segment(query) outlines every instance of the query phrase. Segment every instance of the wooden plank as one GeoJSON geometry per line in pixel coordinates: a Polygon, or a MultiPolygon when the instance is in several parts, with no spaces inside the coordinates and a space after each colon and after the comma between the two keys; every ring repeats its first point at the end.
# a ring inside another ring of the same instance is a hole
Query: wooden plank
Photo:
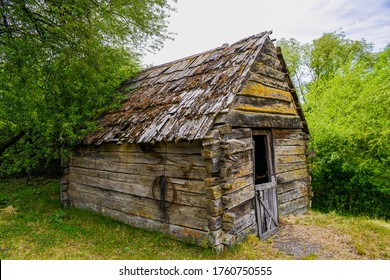
{"type": "MultiPolygon", "coordinates": [[[[99,212],[116,220],[130,225],[139,228],[149,229],[149,230],[162,232],[171,236],[178,240],[184,241],[196,244],[200,246],[209,246],[209,231],[204,231],[198,230],[176,225],[167,225],[163,222],[132,215],[116,210],[103,207],[99,207],[99,212]]],[[[85,203],[81,202],[77,202],[77,206],[81,208],[86,208],[90,206],[85,203]]]]}
{"type": "Polygon", "coordinates": [[[274,141],[274,145],[277,146],[307,146],[308,141],[307,140],[295,139],[275,139],[274,141]]]}
{"type": "Polygon", "coordinates": [[[156,144],[146,143],[137,144],[135,143],[126,143],[119,145],[112,143],[104,143],[98,146],[94,145],[85,146],[80,146],[81,151],[91,151],[95,150],[109,152],[109,151],[124,152],[155,152],[177,154],[200,154],[202,147],[200,140],[195,140],[190,142],[186,141],[187,142],[157,142],[156,144]]]}
{"type": "Polygon", "coordinates": [[[285,164],[302,162],[306,162],[306,155],[277,155],[279,156],[275,156],[275,164],[276,166],[282,164],[282,165],[285,164]]]}
{"type": "Polygon", "coordinates": [[[252,162],[248,162],[243,164],[237,165],[235,165],[231,167],[225,167],[221,168],[221,175],[222,177],[231,178],[237,178],[253,173],[253,166],[252,162]]]}
{"type": "Polygon", "coordinates": [[[239,110],[257,112],[261,112],[274,114],[291,115],[298,115],[294,107],[293,103],[278,100],[262,98],[249,96],[237,96],[234,102],[235,102],[234,109],[239,110]]]}
{"type": "Polygon", "coordinates": [[[137,164],[133,164],[110,162],[103,160],[96,160],[85,158],[75,157],[71,159],[70,166],[75,167],[90,169],[101,170],[124,173],[138,175],[145,175],[155,177],[160,176],[165,173],[165,176],[175,178],[193,179],[198,180],[202,180],[206,178],[206,170],[204,167],[188,166],[166,166],[164,171],[164,165],[153,165],[137,164]]]}
{"type": "Polygon", "coordinates": [[[283,183],[306,178],[308,177],[308,172],[306,168],[305,169],[301,169],[287,172],[281,173],[276,175],[277,182],[279,183],[283,183]]]}
{"type": "Polygon", "coordinates": [[[239,140],[252,137],[252,132],[250,128],[240,128],[238,129],[232,129],[232,132],[228,134],[224,134],[222,137],[222,140],[229,140],[234,139],[239,140]]]}
{"type": "Polygon", "coordinates": [[[254,62],[251,67],[250,70],[250,71],[260,75],[265,75],[263,76],[271,77],[284,82],[286,81],[285,77],[285,73],[280,70],[270,66],[261,62],[254,62]]]}
{"type": "MultiPolygon", "coordinates": [[[[71,196],[78,200],[83,201],[97,205],[101,207],[107,208],[120,211],[124,213],[155,220],[164,222],[202,230],[207,230],[208,226],[208,222],[206,218],[199,218],[184,211],[177,211],[180,209],[169,209],[164,213],[159,209],[157,205],[149,207],[145,206],[141,204],[133,204],[128,201],[119,200],[107,197],[85,192],[77,191],[70,189],[69,191],[71,196]]],[[[206,213],[206,209],[202,210],[206,213]]]]}
{"type": "Polygon", "coordinates": [[[256,61],[261,62],[267,65],[276,69],[282,70],[282,66],[279,59],[273,56],[265,54],[265,53],[260,52],[258,56],[256,57],[256,61]]]}
{"type": "Polygon", "coordinates": [[[139,164],[145,164],[160,165],[164,164],[169,165],[178,165],[193,166],[204,167],[205,165],[204,159],[200,155],[196,154],[169,154],[150,152],[135,152],[131,153],[120,151],[122,152],[111,151],[113,152],[97,151],[87,151],[83,153],[82,152],[81,157],[91,159],[100,160],[104,160],[112,162],[124,163],[139,164]]]}
{"type": "MultiPolygon", "coordinates": [[[[253,142],[252,138],[245,138],[240,140],[234,139],[226,140],[222,146],[221,144],[221,148],[224,149],[225,154],[230,155],[243,152],[248,151],[253,149],[253,142]]],[[[235,154],[233,158],[236,156],[235,154]]]]}
{"type": "Polygon", "coordinates": [[[305,139],[305,135],[307,135],[301,130],[303,129],[273,129],[272,132],[274,140],[274,141],[277,139],[294,139],[298,140],[305,139]]]}
{"type": "Polygon", "coordinates": [[[304,146],[274,146],[274,150],[275,156],[294,155],[305,155],[306,151],[306,147],[304,146]]]}
{"type": "Polygon", "coordinates": [[[228,210],[233,208],[249,200],[253,199],[254,195],[254,190],[253,186],[249,186],[232,193],[227,194],[222,197],[222,202],[225,210],[228,210]]]}
{"type": "MultiPolygon", "coordinates": [[[[123,182],[115,181],[115,182],[105,179],[92,177],[84,175],[74,174],[70,174],[70,181],[69,185],[76,183],[84,185],[89,186],[95,187],[107,190],[111,190],[128,194],[134,195],[140,197],[144,197],[153,199],[153,192],[152,185],[150,186],[139,185],[131,182],[123,182]]],[[[189,205],[191,206],[206,207],[207,203],[207,199],[206,195],[186,192],[176,190],[175,194],[169,186],[168,190],[167,199],[169,201],[173,201],[174,197],[177,204],[189,205]]]]}
{"type": "Polygon", "coordinates": [[[244,163],[252,162],[252,149],[241,152],[225,154],[223,159],[222,160],[227,168],[235,165],[245,164],[244,163]]]}
{"type": "Polygon", "coordinates": [[[305,186],[301,186],[303,187],[296,188],[278,195],[278,203],[281,204],[287,203],[289,201],[295,200],[299,198],[307,198],[309,194],[308,193],[308,188],[305,186]]]}
{"type": "Polygon", "coordinates": [[[288,192],[298,188],[308,188],[309,186],[309,182],[307,178],[302,179],[278,184],[278,195],[280,195],[286,192],[288,192]]]}
{"type": "MultiPolygon", "coordinates": [[[[124,193],[89,186],[76,183],[72,183],[71,189],[76,198],[80,193],[87,193],[95,195],[100,197],[103,199],[110,199],[115,200],[121,203],[126,203],[129,207],[133,207],[138,210],[140,206],[146,214],[149,210],[147,209],[159,210],[159,202],[151,198],[140,197],[124,193]]],[[[195,217],[201,219],[207,219],[208,217],[206,208],[197,207],[190,205],[172,204],[167,206],[167,212],[177,212],[185,216],[190,216],[195,217]]]]}
{"type": "Polygon", "coordinates": [[[304,197],[301,198],[289,201],[285,203],[279,205],[279,210],[281,214],[285,216],[299,209],[306,208],[308,207],[309,203],[309,199],[304,197]]]}
{"type": "Polygon", "coordinates": [[[248,112],[236,110],[231,110],[227,117],[226,121],[231,124],[237,126],[257,128],[302,128],[302,123],[300,117],[296,116],[282,115],[277,115],[262,113],[258,113],[248,112]]]}
{"type": "Polygon", "coordinates": [[[224,190],[225,188],[225,193],[231,193],[243,188],[249,186],[249,185],[254,186],[253,177],[253,173],[250,173],[243,176],[235,178],[228,178],[226,182],[223,186],[224,190]]]}
{"type": "Polygon", "coordinates": [[[253,72],[249,72],[249,74],[247,78],[249,81],[253,81],[258,82],[262,84],[267,87],[271,87],[277,89],[288,92],[290,89],[288,84],[285,80],[283,81],[280,80],[275,78],[262,75],[253,72]]]}
{"type": "MultiPolygon", "coordinates": [[[[85,175],[114,181],[127,182],[144,186],[152,186],[155,177],[141,175],[137,175],[107,171],[96,170],[83,168],[74,167],[70,167],[70,171],[75,174],[85,175]]],[[[169,178],[175,189],[181,191],[201,194],[205,194],[204,185],[204,181],[169,178]]]]}
{"type": "Polygon", "coordinates": [[[307,168],[307,163],[305,162],[298,162],[294,163],[282,164],[277,164],[276,167],[276,172],[277,174],[290,171],[307,168]]]}
{"type": "Polygon", "coordinates": [[[284,90],[278,89],[272,87],[268,87],[256,81],[248,81],[243,89],[237,94],[237,98],[239,96],[248,96],[260,98],[265,98],[284,101],[288,102],[292,102],[293,100],[291,94],[288,90],[284,90]]]}
{"type": "Polygon", "coordinates": [[[256,219],[254,210],[251,211],[245,214],[241,215],[233,222],[222,222],[222,229],[224,230],[229,234],[235,235],[236,234],[244,229],[249,227],[256,223],[256,219]]]}

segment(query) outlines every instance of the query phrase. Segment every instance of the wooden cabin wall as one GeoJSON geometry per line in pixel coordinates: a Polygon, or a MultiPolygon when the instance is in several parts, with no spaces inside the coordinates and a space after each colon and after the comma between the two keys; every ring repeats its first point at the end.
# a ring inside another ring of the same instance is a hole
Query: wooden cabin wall
{"type": "Polygon", "coordinates": [[[311,178],[309,175],[309,160],[307,154],[308,135],[300,129],[272,129],[273,138],[275,163],[279,209],[280,215],[297,214],[302,214],[306,212],[310,206],[310,200],[312,196],[311,185],[311,178]]]}
{"type": "Polygon", "coordinates": [[[202,154],[206,161],[206,169],[208,176],[205,181],[205,186],[209,201],[209,228],[213,237],[214,247],[221,249],[225,246],[230,246],[242,240],[252,233],[257,231],[253,197],[254,199],[253,168],[253,156],[252,152],[253,146],[252,133],[251,129],[245,128],[238,128],[232,129],[231,125],[220,125],[213,128],[206,137],[203,142],[204,149],[202,154]]]}
{"type": "Polygon", "coordinates": [[[159,143],[155,145],[147,144],[126,144],[119,146],[115,144],[104,144],[100,146],[80,146],[78,150],[73,153],[69,163],[68,175],[61,181],[64,185],[71,204],[77,207],[91,209],[133,226],[152,230],[161,231],[178,239],[193,242],[202,245],[208,245],[211,241],[209,240],[207,198],[204,186],[204,180],[206,176],[206,164],[201,155],[202,146],[200,140],[189,143],[159,143]],[[165,211],[161,209],[158,201],[160,188],[152,187],[155,178],[164,174],[171,183],[167,188],[166,194],[168,203],[165,211]]]}
{"type": "Polygon", "coordinates": [[[226,123],[234,127],[244,127],[256,129],[272,129],[276,172],[277,176],[279,207],[280,214],[285,215],[292,213],[303,213],[309,208],[311,193],[310,177],[308,173],[308,160],[306,155],[308,136],[304,131],[303,120],[300,115],[301,109],[297,107],[298,103],[294,102],[294,98],[291,92],[293,89],[286,79],[286,74],[275,48],[271,41],[267,40],[247,75],[247,81],[234,99],[231,110],[221,114],[216,118],[216,123],[226,123]]]}

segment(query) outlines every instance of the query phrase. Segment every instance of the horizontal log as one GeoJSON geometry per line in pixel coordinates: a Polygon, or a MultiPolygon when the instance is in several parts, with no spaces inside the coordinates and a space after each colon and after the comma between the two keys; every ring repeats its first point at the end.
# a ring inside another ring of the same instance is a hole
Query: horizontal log
{"type": "Polygon", "coordinates": [[[307,168],[307,163],[305,162],[297,162],[297,163],[279,164],[276,165],[276,172],[277,174],[290,171],[294,171],[295,170],[307,168]]]}
{"type": "Polygon", "coordinates": [[[276,128],[272,130],[274,141],[277,139],[293,139],[298,140],[305,139],[305,134],[302,129],[276,129],[276,128]]]}
{"type": "Polygon", "coordinates": [[[292,191],[292,190],[300,188],[309,188],[309,182],[307,178],[305,178],[303,179],[297,180],[284,183],[281,183],[277,185],[277,189],[278,195],[280,195],[286,192],[292,191]]]}
{"type": "Polygon", "coordinates": [[[232,110],[227,117],[226,122],[230,123],[233,125],[246,127],[259,128],[302,128],[302,123],[300,117],[296,116],[282,115],[277,115],[262,113],[258,113],[248,112],[236,110],[232,110]]]}
{"type": "Polygon", "coordinates": [[[249,200],[253,199],[254,195],[254,190],[253,186],[249,186],[232,193],[227,194],[222,197],[222,202],[225,210],[228,210],[233,208],[249,200]]]}
{"type": "Polygon", "coordinates": [[[290,214],[299,209],[306,208],[308,207],[309,203],[309,199],[303,197],[298,199],[290,201],[287,202],[279,205],[279,213],[284,216],[290,214]]]}
{"type": "MultiPolygon", "coordinates": [[[[136,175],[124,173],[119,173],[115,172],[90,169],[74,167],[71,167],[70,169],[72,173],[76,174],[85,175],[92,177],[100,178],[115,181],[125,182],[129,182],[143,186],[152,186],[155,179],[155,177],[140,175],[136,175]]],[[[204,181],[169,178],[170,182],[176,190],[193,193],[205,194],[204,185],[204,181]]]]}
{"type": "MultiPolygon", "coordinates": [[[[224,153],[228,155],[231,155],[237,153],[248,151],[253,149],[253,139],[251,138],[246,138],[238,140],[234,139],[226,140],[222,146],[221,144],[221,148],[224,149],[224,153]]],[[[232,156],[235,157],[235,156],[236,155],[232,156]]]]}
{"type": "Polygon", "coordinates": [[[116,220],[130,225],[134,227],[148,229],[154,231],[159,231],[169,235],[178,240],[184,241],[206,247],[214,244],[210,244],[210,235],[208,231],[204,231],[198,230],[176,225],[166,225],[166,223],[149,219],[144,218],[139,216],[132,215],[116,210],[103,207],[99,207],[98,209],[91,209],[94,207],[87,203],[80,201],[75,201],[75,206],[82,208],[86,208],[97,211],[116,220]]]}
{"type": "Polygon", "coordinates": [[[308,192],[308,188],[305,186],[301,186],[303,187],[296,188],[290,191],[285,192],[281,194],[278,194],[278,203],[281,204],[287,203],[288,201],[292,201],[297,199],[300,198],[307,198],[309,194],[308,192]]]}
{"type": "Polygon", "coordinates": [[[269,55],[266,54],[261,52],[256,58],[256,61],[261,62],[267,65],[276,69],[282,70],[282,66],[279,59],[273,56],[269,55]]]}
{"type": "MultiPolygon", "coordinates": [[[[68,191],[73,200],[74,199],[87,202],[98,206],[115,210],[135,216],[143,217],[145,218],[183,226],[203,230],[207,230],[208,226],[208,222],[207,218],[201,218],[197,217],[188,209],[179,206],[171,207],[164,212],[160,210],[157,204],[148,203],[150,205],[140,204],[145,201],[145,199],[137,204],[132,203],[123,196],[111,197],[103,196],[78,190],[72,188],[68,191]]],[[[207,210],[203,208],[204,215],[207,216],[207,210]]]]}
{"type": "Polygon", "coordinates": [[[261,62],[254,62],[251,67],[250,70],[250,71],[260,75],[265,75],[263,76],[271,77],[284,82],[286,81],[285,78],[285,73],[278,69],[261,62]]]}
{"type": "Polygon", "coordinates": [[[262,84],[267,87],[270,87],[284,91],[289,91],[290,89],[288,83],[287,84],[286,80],[282,81],[276,78],[271,77],[259,74],[253,72],[249,72],[248,79],[250,81],[258,82],[262,84]]]}
{"type": "Polygon", "coordinates": [[[145,175],[154,177],[161,176],[163,173],[167,177],[187,179],[204,180],[206,177],[206,170],[204,167],[188,166],[179,166],[181,165],[173,166],[155,165],[137,164],[133,164],[110,162],[103,160],[96,160],[85,158],[73,157],[70,163],[71,167],[76,167],[90,169],[101,170],[124,173],[138,175],[145,175]]]}
{"type": "Polygon", "coordinates": [[[300,170],[296,170],[282,173],[276,175],[277,182],[279,183],[283,183],[296,180],[303,179],[308,177],[308,173],[307,169],[298,169],[300,170]]]}
{"type": "Polygon", "coordinates": [[[198,154],[169,154],[150,152],[135,152],[131,153],[125,152],[118,152],[114,151],[110,152],[100,151],[86,151],[79,155],[83,158],[86,158],[96,160],[103,160],[111,162],[123,163],[138,164],[143,164],[160,165],[164,164],[169,165],[173,165],[191,166],[204,167],[205,165],[204,159],[198,154]]]}
{"type": "MultiPolygon", "coordinates": [[[[153,185],[148,186],[140,185],[130,182],[125,182],[113,181],[105,179],[93,177],[77,174],[70,174],[70,181],[69,186],[76,183],[78,184],[119,192],[136,196],[148,198],[152,199],[157,195],[152,193],[154,191],[158,192],[160,190],[153,190],[152,186],[153,185]]],[[[206,208],[207,199],[206,195],[202,194],[190,193],[176,190],[175,193],[172,188],[168,186],[167,189],[166,200],[175,202],[178,204],[201,207],[206,208]]]]}
{"type": "Polygon", "coordinates": [[[235,178],[228,178],[226,182],[222,187],[225,189],[225,193],[229,193],[234,192],[250,185],[254,186],[253,177],[253,173],[250,173],[243,176],[235,178]]]}
{"type": "Polygon", "coordinates": [[[221,170],[221,176],[227,178],[237,178],[253,173],[253,166],[252,162],[248,162],[243,164],[237,165],[235,165],[231,167],[222,167],[221,170]]]}
{"type": "Polygon", "coordinates": [[[238,129],[233,129],[231,133],[223,135],[222,138],[222,140],[229,140],[233,139],[240,140],[246,138],[252,138],[252,130],[249,128],[240,128],[238,129]]]}
{"type": "Polygon", "coordinates": [[[274,141],[274,145],[277,146],[307,146],[308,141],[307,140],[295,139],[275,139],[274,141]]]}
{"type": "Polygon", "coordinates": [[[222,222],[222,229],[226,231],[228,233],[234,235],[242,230],[251,226],[256,223],[255,211],[254,210],[250,211],[250,212],[240,216],[233,222],[222,222]]]}
{"type": "Polygon", "coordinates": [[[136,144],[138,143],[125,143],[121,145],[118,145],[114,143],[104,143],[98,146],[94,145],[79,145],[77,150],[81,152],[90,151],[103,151],[107,152],[111,151],[122,152],[155,152],[177,154],[182,154],[180,153],[189,154],[200,154],[202,147],[200,140],[195,140],[190,142],[186,141],[180,142],[158,142],[154,144],[148,143],[136,144]]]}
{"type": "Polygon", "coordinates": [[[305,155],[306,153],[306,147],[304,146],[274,146],[274,148],[275,156],[294,155],[305,155]]]}
{"type": "Polygon", "coordinates": [[[233,154],[231,153],[225,154],[223,159],[222,160],[223,162],[225,167],[230,167],[236,165],[244,164],[245,163],[252,162],[253,154],[253,153],[252,149],[241,152],[238,152],[233,154]]]}
{"type": "Polygon", "coordinates": [[[293,103],[289,102],[263,98],[248,96],[237,96],[235,100],[235,104],[233,106],[234,109],[238,110],[256,112],[260,112],[273,114],[290,115],[298,115],[294,107],[293,103]]]}
{"type": "Polygon", "coordinates": [[[306,155],[278,155],[280,156],[275,156],[275,163],[276,165],[283,164],[293,163],[302,162],[306,162],[306,155]]]}
{"type": "Polygon", "coordinates": [[[292,102],[293,100],[290,92],[285,90],[277,89],[276,89],[272,87],[268,87],[258,82],[254,81],[248,81],[244,88],[237,94],[237,98],[239,96],[247,96],[259,98],[271,99],[284,101],[288,102],[292,102]]]}

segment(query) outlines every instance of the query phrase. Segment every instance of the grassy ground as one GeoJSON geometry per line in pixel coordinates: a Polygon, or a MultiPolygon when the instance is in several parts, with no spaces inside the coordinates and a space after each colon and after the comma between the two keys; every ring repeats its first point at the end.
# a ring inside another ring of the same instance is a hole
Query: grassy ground
{"type": "Polygon", "coordinates": [[[229,250],[219,254],[210,249],[206,249],[173,240],[161,234],[134,228],[90,212],[74,208],[62,209],[59,203],[59,186],[57,181],[36,179],[26,185],[26,179],[5,181],[0,183],[0,259],[176,259],[315,259],[390,259],[390,224],[384,221],[353,217],[344,217],[333,214],[324,214],[311,211],[308,215],[284,219],[279,233],[266,241],[261,242],[254,236],[249,237],[247,241],[229,250]]]}

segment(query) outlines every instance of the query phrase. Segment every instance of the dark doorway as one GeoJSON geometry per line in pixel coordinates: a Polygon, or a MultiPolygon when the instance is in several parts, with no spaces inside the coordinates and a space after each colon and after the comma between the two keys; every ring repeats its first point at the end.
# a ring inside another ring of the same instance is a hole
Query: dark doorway
{"type": "Polygon", "coordinates": [[[255,174],[255,185],[270,182],[269,170],[268,163],[266,147],[266,135],[255,135],[253,136],[254,144],[254,148],[255,174]]]}
{"type": "Polygon", "coordinates": [[[276,181],[273,165],[273,158],[271,144],[272,146],[272,139],[270,131],[259,131],[255,130],[253,133],[253,149],[254,147],[253,156],[254,167],[255,199],[255,204],[256,216],[258,227],[258,232],[261,239],[265,239],[274,234],[278,231],[278,209],[276,181]]]}

